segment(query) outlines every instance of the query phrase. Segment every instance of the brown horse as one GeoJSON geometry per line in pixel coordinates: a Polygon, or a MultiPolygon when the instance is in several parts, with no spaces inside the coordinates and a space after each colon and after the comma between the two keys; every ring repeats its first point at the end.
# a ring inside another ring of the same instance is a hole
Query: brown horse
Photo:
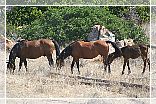
{"type": "Polygon", "coordinates": [[[110,42],[115,49],[115,51],[120,57],[121,51],[117,45],[113,42],[109,41],[108,41],[99,40],[92,42],[76,41],[72,43],[63,50],[60,55],[57,59],[56,61],[58,66],[59,66],[60,69],[61,67],[64,63],[64,59],[65,59],[69,56],[71,55],[73,58],[73,60],[71,66],[71,72],[73,75],[73,67],[75,63],[76,62],[79,74],[80,74],[79,67],[79,60],[80,58],[87,59],[91,59],[97,57],[99,55],[101,55],[103,58],[103,63],[104,63],[106,58],[107,58],[109,50],[109,47],[108,42],[109,44],[110,42]]]}
{"type": "MultiPolygon", "coordinates": [[[[131,72],[129,64],[129,59],[132,58],[130,59],[135,59],[141,56],[142,59],[144,63],[144,65],[142,75],[145,71],[146,65],[147,62],[149,66],[149,71],[150,69],[150,61],[148,57],[148,47],[150,46],[146,45],[143,45],[141,44],[139,45],[126,46],[121,48],[122,53],[121,57],[122,55],[124,59],[123,69],[122,74],[124,74],[124,72],[126,64],[127,64],[128,68],[128,74],[132,73],[131,72]]],[[[106,66],[108,66],[109,71],[110,69],[110,65],[115,58],[120,57],[115,53],[111,53],[108,57],[106,64],[106,66]]]]}
{"type": "Polygon", "coordinates": [[[9,57],[9,62],[7,62],[8,64],[7,63],[7,68],[12,69],[13,69],[13,73],[14,73],[15,67],[15,61],[16,57],[20,58],[19,67],[19,71],[20,71],[23,61],[27,72],[27,63],[26,58],[33,59],[34,59],[38,58],[42,56],[46,56],[49,62],[50,67],[51,66],[53,65],[53,61],[52,56],[54,50],[56,50],[56,57],[58,57],[60,53],[59,47],[58,43],[54,40],[46,39],[38,39],[40,40],[35,40],[31,41],[25,40],[20,41],[14,45],[12,49],[11,50],[9,57]]]}

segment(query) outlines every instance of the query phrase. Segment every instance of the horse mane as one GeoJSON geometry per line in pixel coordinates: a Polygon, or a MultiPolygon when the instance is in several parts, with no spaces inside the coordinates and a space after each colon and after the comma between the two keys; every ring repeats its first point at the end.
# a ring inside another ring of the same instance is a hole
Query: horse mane
{"type": "Polygon", "coordinates": [[[111,41],[106,41],[106,43],[111,43],[111,44],[115,50],[114,54],[118,55],[118,57],[120,57],[122,53],[121,49],[117,46],[117,44],[111,41]]]}
{"type": "Polygon", "coordinates": [[[60,53],[60,48],[58,42],[56,40],[52,39],[52,41],[54,44],[56,51],[56,57],[59,57],[60,53]]]}

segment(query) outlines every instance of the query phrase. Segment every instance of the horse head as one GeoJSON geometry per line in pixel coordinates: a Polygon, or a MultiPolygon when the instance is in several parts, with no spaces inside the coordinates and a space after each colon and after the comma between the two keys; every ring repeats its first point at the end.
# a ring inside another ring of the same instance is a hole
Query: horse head
{"type": "Polygon", "coordinates": [[[64,59],[65,59],[69,56],[70,56],[72,52],[72,48],[71,45],[73,44],[71,44],[65,48],[60,54],[57,58],[56,61],[57,67],[62,68],[60,67],[64,66],[64,59]]]}
{"type": "Polygon", "coordinates": [[[107,65],[112,63],[113,61],[116,57],[115,56],[115,52],[110,54],[109,53],[107,60],[107,65]]]}
{"type": "Polygon", "coordinates": [[[7,65],[7,69],[11,70],[10,71],[11,73],[12,69],[15,70],[15,62],[8,61],[7,63],[6,61],[7,65]]]}
{"type": "Polygon", "coordinates": [[[62,66],[64,66],[64,59],[60,57],[57,57],[56,62],[57,68],[61,69],[62,66]]]}
{"type": "Polygon", "coordinates": [[[19,55],[19,52],[21,48],[20,49],[20,44],[18,43],[16,43],[11,50],[9,56],[9,61],[5,63],[7,63],[7,68],[10,69],[10,72],[12,68],[14,72],[15,68],[15,61],[16,57],[20,56],[19,55]]]}

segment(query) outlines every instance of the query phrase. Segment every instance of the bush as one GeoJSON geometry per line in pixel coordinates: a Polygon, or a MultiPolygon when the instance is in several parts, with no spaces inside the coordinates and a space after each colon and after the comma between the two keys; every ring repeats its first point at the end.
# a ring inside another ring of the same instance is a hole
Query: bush
{"type": "MultiPolygon", "coordinates": [[[[46,38],[55,38],[57,41],[62,42],[68,42],[74,40],[85,39],[86,37],[86,33],[88,33],[91,31],[91,27],[96,24],[100,24],[103,25],[115,34],[116,38],[120,40],[126,38],[130,38],[134,39],[139,42],[142,42],[147,43],[148,39],[144,33],[140,26],[136,25],[133,20],[126,20],[115,15],[106,7],[46,7],[46,9],[44,12],[40,11],[39,16],[37,14],[34,20],[31,19],[31,23],[26,23],[22,21],[25,25],[21,27],[23,28],[17,29],[16,33],[18,33],[18,37],[19,36],[23,38],[33,40],[33,39],[46,38]]],[[[7,14],[9,15],[9,11],[7,14]]]]}

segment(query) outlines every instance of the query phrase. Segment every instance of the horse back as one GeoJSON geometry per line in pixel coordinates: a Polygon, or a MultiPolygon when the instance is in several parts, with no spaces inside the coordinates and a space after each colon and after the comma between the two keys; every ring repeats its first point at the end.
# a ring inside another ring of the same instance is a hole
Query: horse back
{"type": "Polygon", "coordinates": [[[31,59],[37,58],[41,56],[45,56],[50,55],[52,54],[54,49],[55,49],[54,45],[52,41],[47,39],[42,39],[38,40],[28,41],[23,41],[21,48],[21,56],[28,58],[33,58],[31,59]]]}
{"type": "Polygon", "coordinates": [[[141,51],[139,46],[137,45],[131,45],[133,46],[128,46],[121,48],[122,53],[123,57],[128,58],[132,58],[133,59],[137,58],[141,55],[141,51]]]}
{"type": "Polygon", "coordinates": [[[107,46],[105,42],[103,40],[103,44],[102,42],[96,42],[98,41],[92,42],[86,42],[82,41],[79,41],[75,42],[72,46],[72,56],[76,56],[74,57],[89,59],[94,58],[99,55],[102,55],[103,57],[104,53],[108,53],[106,52],[104,51],[109,49],[106,49],[106,47],[107,46]]]}

